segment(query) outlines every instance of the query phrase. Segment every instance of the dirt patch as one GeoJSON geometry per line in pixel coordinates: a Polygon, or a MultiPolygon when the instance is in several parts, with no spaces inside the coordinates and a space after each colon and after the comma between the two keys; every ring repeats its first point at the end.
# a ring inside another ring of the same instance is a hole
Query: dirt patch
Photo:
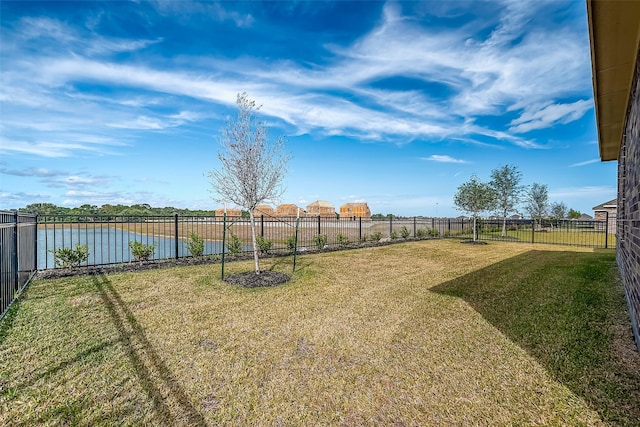
{"type": "Polygon", "coordinates": [[[477,241],[471,240],[464,240],[460,242],[464,244],[481,245],[487,245],[488,243],[484,241],[476,240],[477,241]]]}
{"type": "Polygon", "coordinates": [[[271,287],[283,284],[290,280],[290,276],[283,273],[272,271],[263,271],[257,274],[253,271],[248,272],[238,273],[226,277],[224,280],[229,283],[243,287],[249,288],[264,287],[271,287]]]}

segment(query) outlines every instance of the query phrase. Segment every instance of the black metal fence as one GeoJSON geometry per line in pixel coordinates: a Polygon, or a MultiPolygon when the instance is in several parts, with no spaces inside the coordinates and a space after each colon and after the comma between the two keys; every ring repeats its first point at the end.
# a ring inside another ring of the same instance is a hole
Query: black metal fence
{"type": "MultiPolygon", "coordinates": [[[[55,252],[62,248],[74,249],[79,245],[86,245],[90,256],[81,265],[92,266],[125,263],[135,260],[128,242],[134,241],[154,246],[152,259],[168,259],[192,256],[189,250],[189,243],[194,235],[203,240],[203,256],[217,256],[223,252],[223,234],[227,243],[235,236],[243,252],[251,250],[251,232],[249,219],[240,217],[214,217],[176,216],[83,216],[71,215],[38,217],[38,269],[57,268],[55,252]]],[[[471,238],[473,234],[473,221],[467,218],[392,217],[376,220],[368,218],[306,217],[277,217],[261,216],[256,219],[256,234],[270,244],[269,253],[290,252],[297,229],[297,251],[302,251],[332,247],[353,247],[372,242],[421,238],[471,238]]],[[[609,221],[586,221],[564,220],[536,222],[529,220],[485,220],[476,221],[478,239],[595,247],[615,247],[614,230],[608,230],[609,221]]]]}
{"type": "Polygon", "coordinates": [[[6,311],[15,298],[17,293],[21,291],[37,270],[37,219],[35,215],[25,215],[14,212],[0,212],[0,319],[4,316],[6,311]]]}

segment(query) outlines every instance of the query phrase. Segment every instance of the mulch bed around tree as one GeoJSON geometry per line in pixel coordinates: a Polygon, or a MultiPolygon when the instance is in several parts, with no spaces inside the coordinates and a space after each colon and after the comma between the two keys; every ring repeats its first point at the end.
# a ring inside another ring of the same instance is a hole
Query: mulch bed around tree
{"type": "Polygon", "coordinates": [[[290,276],[283,273],[268,270],[266,271],[262,271],[258,275],[254,271],[239,273],[225,277],[225,281],[232,284],[247,288],[266,287],[271,287],[283,284],[290,280],[290,276]]]}
{"type": "Polygon", "coordinates": [[[487,245],[488,243],[484,241],[476,240],[476,241],[466,239],[468,240],[462,240],[461,243],[465,244],[482,245],[487,245]]]}

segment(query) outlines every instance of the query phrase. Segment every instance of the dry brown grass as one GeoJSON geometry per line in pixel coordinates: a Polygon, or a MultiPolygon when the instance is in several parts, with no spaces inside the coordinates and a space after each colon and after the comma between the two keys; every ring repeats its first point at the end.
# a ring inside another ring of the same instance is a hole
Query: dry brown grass
{"type": "MultiPolygon", "coordinates": [[[[214,265],[34,282],[0,336],[0,422],[27,425],[39,424],[266,425],[604,425],[613,420],[625,425],[638,410],[640,404],[597,397],[600,378],[583,370],[571,378],[563,378],[544,355],[495,317],[490,301],[499,300],[506,287],[490,288],[477,272],[497,275],[495,282],[526,285],[546,278],[541,268],[527,268],[532,253],[548,254],[534,262],[539,266],[559,257],[563,264],[600,257],[591,250],[536,245],[497,243],[484,246],[462,245],[454,241],[425,241],[396,245],[298,257],[298,270],[289,284],[274,288],[246,289],[231,286],[219,280],[219,265],[214,265]]],[[[619,337],[625,326],[618,312],[624,313],[624,302],[611,273],[600,279],[602,286],[614,286],[615,322],[602,320],[605,334],[611,327],[619,337]]],[[[631,351],[625,366],[610,374],[626,380],[626,391],[638,386],[639,377],[628,373],[640,370],[640,358],[631,351]]],[[[277,258],[262,262],[276,271],[291,272],[290,258],[277,258]]],[[[250,262],[227,263],[227,273],[251,270],[250,262]]],[[[628,334],[610,345],[632,349],[628,334]]],[[[604,339],[602,352],[614,351],[604,339]]],[[[549,272],[549,281],[559,279],[549,272]]]]}

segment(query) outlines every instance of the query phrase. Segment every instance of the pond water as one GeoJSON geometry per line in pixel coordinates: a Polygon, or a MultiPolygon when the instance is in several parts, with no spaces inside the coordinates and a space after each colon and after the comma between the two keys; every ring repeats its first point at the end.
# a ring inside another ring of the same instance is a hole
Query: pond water
{"type": "MultiPolygon", "coordinates": [[[[101,265],[128,262],[134,260],[128,245],[130,241],[137,241],[147,245],[156,244],[153,259],[162,259],[175,258],[176,254],[175,239],[137,233],[113,227],[103,228],[74,228],[38,229],[38,269],[55,268],[53,251],[60,248],[74,248],[78,245],[87,245],[89,249],[89,258],[86,265],[101,265]]],[[[222,241],[204,241],[204,255],[218,254],[222,253],[222,241]]],[[[178,243],[178,257],[190,256],[187,246],[188,240],[180,239],[178,243]]],[[[244,251],[250,250],[250,245],[244,245],[244,251]]]]}

